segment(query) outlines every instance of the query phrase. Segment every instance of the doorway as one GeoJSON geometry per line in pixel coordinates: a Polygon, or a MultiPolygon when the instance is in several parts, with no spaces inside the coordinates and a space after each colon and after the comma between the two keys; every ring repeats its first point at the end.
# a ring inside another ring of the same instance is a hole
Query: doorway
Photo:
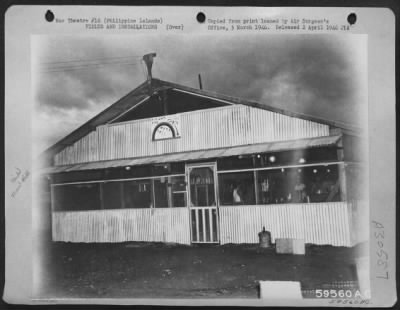
{"type": "Polygon", "coordinates": [[[191,243],[219,243],[218,211],[216,175],[216,163],[205,163],[203,164],[191,164],[186,166],[186,170],[188,183],[188,206],[190,214],[191,238],[191,243]]]}

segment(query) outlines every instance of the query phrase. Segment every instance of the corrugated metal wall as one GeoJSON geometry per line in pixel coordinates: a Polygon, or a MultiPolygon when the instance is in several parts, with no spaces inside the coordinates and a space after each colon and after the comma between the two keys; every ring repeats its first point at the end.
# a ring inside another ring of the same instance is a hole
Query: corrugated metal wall
{"type": "Polygon", "coordinates": [[[72,145],[67,147],[59,153],[55,155],[55,164],[60,165],[66,163],[74,163],[95,161],[99,161],[98,142],[98,133],[95,131],[90,133],[72,145]]]}
{"type": "Polygon", "coordinates": [[[171,242],[183,244],[190,244],[190,234],[188,214],[187,208],[161,208],[159,209],[130,209],[108,210],[85,211],[73,212],[54,212],[52,216],[52,231],[53,241],[80,242],[114,242],[137,241],[160,242],[171,242]]]}
{"type": "Polygon", "coordinates": [[[219,211],[220,217],[220,236],[221,244],[230,243],[258,243],[258,234],[265,225],[266,230],[271,232],[272,242],[277,238],[299,238],[304,239],[306,243],[318,244],[319,245],[328,244],[338,246],[352,246],[351,233],[351,223],[349,219],[349,205],[345,202],[339,202],[335,203],[290,204],[254,206],[240,206],[220,207],[219,211]]]}
{"type": "Polygon", "coordinates": [[[234,105],[225,107],[195,111],[181,114],[181,138],[156,141],[152,141],[151,119],[140,120],[98,127],[96,131],[72,145],[67,147],[54,157],[56,165],[72,164],[98,160],[106,160],[157,155],[169,153],[207,149],[276,141],[297,139],[329,135],[329,126],[301,119],[295,118],[269,111],[241,105],[234,105]]]}
{"type": "MultiPolygon", "coordinates": [[[[266,230],[271,231],[272,243],[277,238],[302,238],[307,243],[322,245],[327,244],[338,246],[353,246],[356,240],[352,240],[351,205],[345,202],[331,203],[290,204],[251,206],[225,206],[219,208],[220,228],[220,238],[221,244],[232,243],[258,243],[258,234],[265,225],[266,230]]],[[[190,244],[190,237],[189,214],[187,208],[167,208],[163,209],[129,209],[68,212],[53,212],[53,241],[86,242],[113,242],[136,241],[161,242],[174,242],[184,244],[190,244]]]]}

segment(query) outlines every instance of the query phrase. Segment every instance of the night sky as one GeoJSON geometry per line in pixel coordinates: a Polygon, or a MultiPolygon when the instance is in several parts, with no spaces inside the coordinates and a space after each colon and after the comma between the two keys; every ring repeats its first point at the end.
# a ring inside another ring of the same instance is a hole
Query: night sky
{"type": "Polygon", "coordinates": [[[204,89],[251,100],[289,110],[308,114],[353,125],[365,124],[363,118],[367,109],[367,72],[366,37],[359,35],[250,35],[209,35],[193,36],[185,35],[163,36],[157,35],[113,36],[35,36],[32,41],[32,57],[34,72],[34,136],[35,154],[42,151],[56,142],[142,83],[145,79],[144,67],[140,60],[143,55],[150,52],[157,52],[153,68],[153,76],[162,79],[192,87],[198,88],[198,74],[201,73],[204,89]],[[103,64],[107,62],[121,62],[125,64],[103,64]]]}

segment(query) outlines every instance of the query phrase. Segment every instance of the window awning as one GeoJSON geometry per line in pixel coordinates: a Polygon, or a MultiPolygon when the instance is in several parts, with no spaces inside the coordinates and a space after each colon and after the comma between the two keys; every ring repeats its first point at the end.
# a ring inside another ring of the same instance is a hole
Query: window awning
{"type": "Polygon", "coordinates": [[[102,161],[69,165],[51,167],[42,169],[41,173],[45,174],[75,171],[91,170],[111,168],[126,166],[133,166],[162,163],[188,161],[243,155],[259,153],[273,152],[298,149],[303,149],[334,145],[338,142],[341,137],[339,134],[334,136],[330,136],[302,139],[286,141],[281,141],[239,146],[205,150],[166,154],[154,156],[136,158],[113,160],[102,161]]]}

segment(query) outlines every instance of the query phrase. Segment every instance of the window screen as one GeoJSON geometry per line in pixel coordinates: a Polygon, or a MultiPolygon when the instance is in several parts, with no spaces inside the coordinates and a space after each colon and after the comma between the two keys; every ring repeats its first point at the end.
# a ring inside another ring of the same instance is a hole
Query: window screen
{"type": "Polygon", "coordinates": [[[125,208],[150,208],[152,204],[152,195],[151,180],[136,180],[134,181],[124,181],[124,204],[125,208]]]}
{"type": "Polygon", "coordinates": [[[100,197],[100,183],[87,183],[85,184],[79,184],[59,185],[53,187],[53,200],[54,204],[53,206],[55,211],[72,211],[93,210],[101,208],[100,197]]]}
{"type": "Polygon", "coordinates": [[[219,186],[220,200],[222,205],[250,205],[255,204],[255,195],[254,176],[254,172],[250,172],[228,173],[219,174],[219,186]]]}
{"type": "Polygon", "coordinates": [[[107,182],[102,184],[102,189],[103,205],[105,209],[117,209],[122,208],[123,183],[121,182],[107,182]]]}

